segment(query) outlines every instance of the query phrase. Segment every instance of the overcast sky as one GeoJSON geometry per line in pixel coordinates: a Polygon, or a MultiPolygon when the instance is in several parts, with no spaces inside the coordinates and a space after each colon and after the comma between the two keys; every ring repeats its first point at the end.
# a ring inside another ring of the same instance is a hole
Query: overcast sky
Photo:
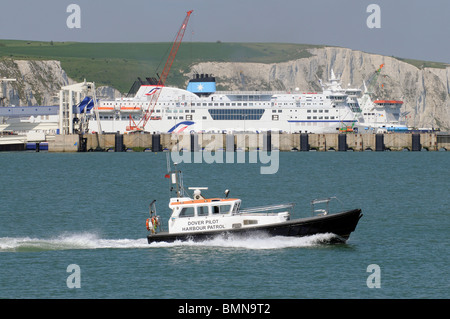
{"type": "Polygon", "coordinates": [[[266,0],[110,0],[1,0],[0,10],[0,39],[42,40],[48,41],[111,42],[172,42],[188,10],[194,10],[183,41],[196,42],[277,42],[333,45],[385,55],[450,63],[450,0],[266,0]],[[71,14],[65,11],[70,4],[78,4],[81,10],[81,28],[68,28],[66,21],[71,14]],[[365,12],[370,4],[377,4],[380,9],[381,28],[368,28],[366,21],[373,12],[365,12]]]}

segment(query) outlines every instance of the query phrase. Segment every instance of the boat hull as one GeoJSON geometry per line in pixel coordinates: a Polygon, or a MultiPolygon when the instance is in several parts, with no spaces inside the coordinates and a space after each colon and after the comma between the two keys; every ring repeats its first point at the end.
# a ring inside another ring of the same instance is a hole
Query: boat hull
{"type": "Polygon", "coordinates": [[[242,228],[231,229],[223,231],[194,232],[172,233],[164,232],[147,235],[148,243],[161,242],[188,241],[188,240],[199,241],[212,239],[218,236],[247,236],[256,233],[264,233],[270,236],[284,236],[301,237],[326,233],[331,233],[336,235],[329,242],[346,242],[353,231],[354,231],[359,220],[362,216],[361,209],[356,209],[338,213],[291,220],[275,224],[242,228]]]}

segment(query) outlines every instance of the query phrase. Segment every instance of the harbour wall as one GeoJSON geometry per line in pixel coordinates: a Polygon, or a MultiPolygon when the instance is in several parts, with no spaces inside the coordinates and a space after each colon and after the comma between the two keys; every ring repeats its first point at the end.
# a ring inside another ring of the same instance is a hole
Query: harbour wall
{"type": "Polygon", "coordinates": [[[228,134],[212,133],[190,134],[153,134],[142,132],[128,134],[95,134],[73,135],[58,135],[52,140],[48,142],[48,152],[57,152],[112,151],[116,152],[133,151],[149,151],[153,152],[170,151],[272,151],[276,150],[283,151],[425,151],[431,151],[450,150],[450,135],[434,133],[400,133],[378,134],[324,134],[276,133],[272,132],[264,133],[242,133],[228,134]]]}

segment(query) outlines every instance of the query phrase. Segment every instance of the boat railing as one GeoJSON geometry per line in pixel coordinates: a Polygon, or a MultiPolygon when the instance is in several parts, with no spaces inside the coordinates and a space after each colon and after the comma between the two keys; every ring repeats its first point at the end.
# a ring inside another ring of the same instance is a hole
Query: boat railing
{"type": "Polygon", "coordinates": [[[336,196],[332,196],[334,197],[323,198],[311,200],[311,203],[312,215],[327,215],[329,212],[329,202],[334,199],[341,203],[342,205],[342,203],[336,196]],[[325,204],[326,206],[325,210],[324,208],[322,208],[316,209],[315,205],[317,205],[318,204],[325,204]]]}
{"type": "MultiPolygon", "coordinates": [[[[256,96],[267,95],[271,96],[277,94],[288,94],[292,92],[288,91],[217,91],[214,93],[218,94],[229,95],[238,95],[242,96],[249,95],[256,96]]],[[[255,99],[254,101],[259,101],[255,99]]]]}
{"type": "Polygon", "coordinates": [[[273,205],[263,206],[248,208],[240,210],[238,214],[245,215],[273,215],[282,212],[286,211],[290,214],[292,214],[294,209],[295,203],[286,203],[288,204],[283,204],[273,205]]]}

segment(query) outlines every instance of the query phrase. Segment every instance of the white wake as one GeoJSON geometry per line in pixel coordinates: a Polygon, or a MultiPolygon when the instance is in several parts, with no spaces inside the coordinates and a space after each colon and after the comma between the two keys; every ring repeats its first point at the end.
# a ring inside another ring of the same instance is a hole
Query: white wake
{"type": "Polygon", "coordinates": [[[0,238],[0,252],[26,252],[56,250],[95,249],[148,249],[186,246],[199,247],[220,247],[231,248],[254,249],[276,249],[291,248],[312,247],[327,243],[336,236],[333,234],[320,234],[304,237],[285,237],[281,236],[271,237],[262,235],[247,237],[233,237],[225,238],[219,237],[209,240],[197,242],[189,241],[178,241],[171,243],[164,242],[148,244],[146,238],[134,239],[106,239],[100,238],[96,233],[78,233],[74,234],[65,234],[55,237],[46,239],[42,238],[20,237],[4,237],[0,238]]]}

